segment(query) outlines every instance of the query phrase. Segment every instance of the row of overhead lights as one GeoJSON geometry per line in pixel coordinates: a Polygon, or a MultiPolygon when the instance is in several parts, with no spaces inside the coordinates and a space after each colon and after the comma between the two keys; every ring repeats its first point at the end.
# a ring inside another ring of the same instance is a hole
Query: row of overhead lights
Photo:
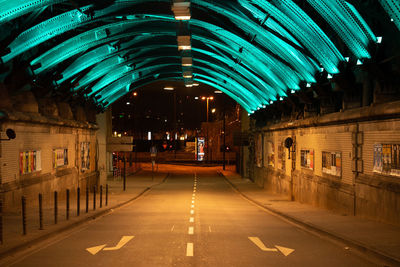
{"type": "Polygon", "coordinates": [[[174,14],[175,20],[179,21],[181,22],[178,28],[177,39],[178,49],[181,53],[182,61],[182,70],[184,82],[186,87],[192,87],[196,85],[193,82],[193,72],[192,68],[193,64],[193,61],[191,53],[191,36],[188,24],[188,22],[191,18],[190,5],[191,4],[190,0],[174,0],[171,9],[174,14]]]}

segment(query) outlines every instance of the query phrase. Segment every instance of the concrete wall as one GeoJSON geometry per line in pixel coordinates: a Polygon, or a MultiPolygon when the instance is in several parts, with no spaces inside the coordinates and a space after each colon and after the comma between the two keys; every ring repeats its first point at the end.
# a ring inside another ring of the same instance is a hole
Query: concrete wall
{"type": "MultiPolygon", "coordinates": [[[[386,106],[362,108],[295,122],[268,125],[262,129],[257,129],[253,132],[255,161],[251,162],[254,170],[255,182],[268,190],[290,196],[295,200],[332,210],[342,214],[364,217],[396,224],[400,224],[400,175],[393,173],[384,173],[374,170],[374,147],[385,144],[395,147],[400,144],[400,103],[396,102],[386,106]],[[313,151],[313,168],[301,164],[302,149],[304,156],[306,150],[313,151]],[[323,168],[323,155],[335,154],[333,161],[340,166],[340,172],[338,167],[323,168]],[[288,149],[282,148],[284,140],[290,136],[295,142],[291,149],[290,158],[288,160],[288,149]],[[376,116],[363,116],[366,114],[375,114],[376,116]],[[257,138],[262,138],[262,142],[257,142],[257,138]],[[262,157],[260,161],[260,150],[262,157]]],[[[397,165],[393,162],[397,156],[393,156],[391,166],[397,165]]]]}

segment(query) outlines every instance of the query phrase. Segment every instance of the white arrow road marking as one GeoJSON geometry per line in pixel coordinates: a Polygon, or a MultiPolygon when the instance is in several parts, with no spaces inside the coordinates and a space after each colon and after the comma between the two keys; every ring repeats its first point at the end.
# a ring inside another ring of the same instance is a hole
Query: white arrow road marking
{"type": "Polygon", "coordinates": [[[93,255],[97,254],[100,251],[107,245],[105,244],[103,245],[98,246],[87,248],[86,249],[87,251],[93,255]]]}
{"type": "Polygon", "coordinates": [[[278,250],[279,249],[273,248],[267,248],[261,240],[257,237],[248,237],[251,241],[263,251],[273,252],[277,252],[278,250]]]}
{"type": "Polygon", "coordinates": [[[296,250],[293,249],[275,245],[275,248],[267,248],[261,240],[257,237],[248,237],[251,241],[263,251],[272,252],[281,252],[284,256],[288,256],[289,255],[296,250]]]}
{"type": "Polygon", "coordinates": [[[275,245],[275,247],[285,256],[287,256],[296,250],[288,248],[275,245]]]}
{"type": "Polygon", "coordinates": [[[120,249],[132,239],[135,237],[133,236],[123,236],[116,246],[114,247],[112,247],[104,248],[105,251],[118,250],[120,249]]]}

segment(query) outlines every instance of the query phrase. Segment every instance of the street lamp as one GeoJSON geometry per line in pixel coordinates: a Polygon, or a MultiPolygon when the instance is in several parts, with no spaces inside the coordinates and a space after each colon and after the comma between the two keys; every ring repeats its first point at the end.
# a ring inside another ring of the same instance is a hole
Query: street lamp
{"type": "Polygon", "coordinates": [[[207,122],[209,122],[209,100],[214,100],[214,97],[213,96],[205,97],[204,96],[200,99],[205,100],[206,100],[207,105],[206,106],[207,122]]]}
{"type": "Polygon", "coordinates": [[[207,106],[206,104],[207,120],[206,137],[207,154],[207,159],[209,159],[209,152],[208,131],[209,114],[209,100],[214,100],[214,97],[213,96],[205,97],[203,95],[202,100],[206,100],[207,106]]]}

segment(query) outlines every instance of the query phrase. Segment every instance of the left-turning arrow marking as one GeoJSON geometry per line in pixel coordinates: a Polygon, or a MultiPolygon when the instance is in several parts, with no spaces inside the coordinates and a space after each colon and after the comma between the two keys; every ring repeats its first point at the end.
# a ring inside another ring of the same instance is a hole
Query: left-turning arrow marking
{"type": "Polygon", "coordinates": [[[114,247],[112,247],[104,248],[105,251],[118,250],[124,246],[126,244],[132,239],[135,237],[133,236],[123,236],[116,246],[114,247]]]}
{"type": "Polygon", "coordinates": [[[106,247],[106,244],[101,245],[88,248],[86,248],[87,251],[93,255],[95,255],[102,250],[107,251],[119,250],[120,249],[125,245],[132,239],[135,237],[133,236],[123,236],[116,246],[112,247],[106,247]]]}

